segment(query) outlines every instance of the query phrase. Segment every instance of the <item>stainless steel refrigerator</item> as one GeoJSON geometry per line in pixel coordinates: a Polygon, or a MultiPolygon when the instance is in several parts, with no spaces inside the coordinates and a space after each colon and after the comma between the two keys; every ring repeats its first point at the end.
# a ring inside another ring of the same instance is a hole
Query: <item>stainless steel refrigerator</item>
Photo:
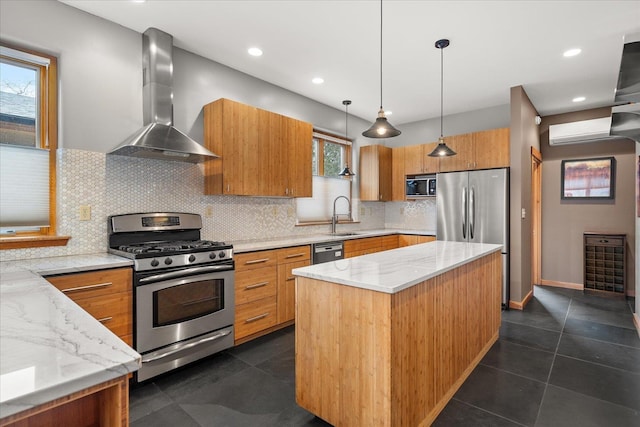
{"type": "Polygon", "coordinates": [[[437,190],[436,194],[437,216],[437,227],[436,232],[438,240],[461,241],[484,243],[502,244],[503,270],[503,280],[502,303],[503,308],[508,308],[509,292],[509,170],[505,168],[474,171],[441,173],[437,174],[437,190]]]}

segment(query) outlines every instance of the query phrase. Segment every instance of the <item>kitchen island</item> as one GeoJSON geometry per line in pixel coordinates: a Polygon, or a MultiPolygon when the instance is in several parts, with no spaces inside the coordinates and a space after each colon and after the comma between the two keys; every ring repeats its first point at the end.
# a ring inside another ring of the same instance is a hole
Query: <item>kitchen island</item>
{"type": "Polygon", "coordinates": [[[497,339],[500,324],[502,263],[499,245],[438,241],[292,270],[296,276],[296,400],[299,405],[335,426],[406,426],[429,425],[435,418],[497,339]]]}

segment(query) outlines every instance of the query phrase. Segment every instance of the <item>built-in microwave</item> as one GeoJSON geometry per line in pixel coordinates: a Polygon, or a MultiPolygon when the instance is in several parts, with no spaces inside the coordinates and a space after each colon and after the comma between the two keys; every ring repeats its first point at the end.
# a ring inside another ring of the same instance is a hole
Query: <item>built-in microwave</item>
{"type": "Polygon", "coordinates": [[[423,176],[407,176],[406,181],[406,199],[415,198],[436,196],[436,175],[425,175],[423,176]]]}

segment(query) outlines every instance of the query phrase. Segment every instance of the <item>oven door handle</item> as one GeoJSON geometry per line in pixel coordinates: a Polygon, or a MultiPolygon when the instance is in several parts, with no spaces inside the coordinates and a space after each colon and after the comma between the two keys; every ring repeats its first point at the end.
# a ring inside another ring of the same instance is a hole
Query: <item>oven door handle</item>
{"type": "Polygon", "coordinates": [[[148,363],[156,361],[170,356],[174,354],[182,351],[199,345],[207,342],[222,338],[230,334],[232,330],[223,330],[213,335],[194,342],[189,343],[181,346],[177,348],[172,349],[165,352],[155,352],[148,355],[142,357],[142,363],[148,363]]]}
{"type": "Polygon", "coordinates": [[[229,265],[215,265],[213,266],[208,266],[196,267],[175,271],[168,272],[146,277],[139,279],[139,284],[161,281],[170,279],[177,278],[200,273],[205,273],[222,271],[233,270],[233,266],[229,265]]]}

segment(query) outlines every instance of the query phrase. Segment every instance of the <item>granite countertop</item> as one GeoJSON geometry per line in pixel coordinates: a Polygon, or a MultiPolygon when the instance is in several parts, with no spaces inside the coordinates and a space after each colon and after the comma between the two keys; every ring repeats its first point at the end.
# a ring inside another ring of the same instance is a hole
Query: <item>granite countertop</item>
{"type": "Polygon", "coordinates": [[[239,253],[288,247],[300,245],[305,245],[329,241],[339,241],[396,234],[428,235],[432,236],[436,235],[435,230],[420,230],[398,229],[377,229],[375,230],[354,230],[352,235],[344,235],[321,234],[281,237],[269,239],[237,241],[233,241],[234,253],[239,253]]]}
{"type": "Polygon", "coordinates": [[[393,294],[491,253],[502,250],[502,245],[441,241],[430,242],[377,253],[298,268],[292,271],[294,275],[326,281],[365,289],[393,294]]]}
{"type": "Polygon", "coordinates": [[[97,254],[63,257],[58,257],[0,263],[0,419],[103,382],[122,376],[139,369],[141,361],[139,354],[48,282],[41,276],[131,266],[130,260],[107,254],[97,254]]]}

